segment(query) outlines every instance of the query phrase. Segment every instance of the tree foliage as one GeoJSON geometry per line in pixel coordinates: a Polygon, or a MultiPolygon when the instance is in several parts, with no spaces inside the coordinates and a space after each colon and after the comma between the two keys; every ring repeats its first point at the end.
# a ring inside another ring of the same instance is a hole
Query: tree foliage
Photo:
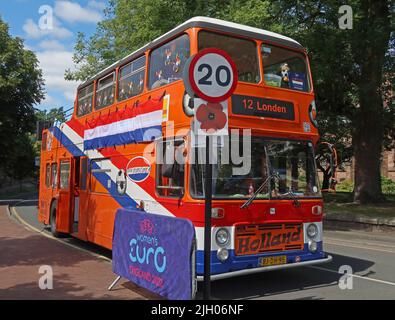
{"type": "Polygon", "coordinates": [[[57,121],[61,123],[66,121],[66,113],[63,107],[55,108],[57,107],[53,108],[49,109],[51,110],[36,110],[35,115],[37,121],[48,121],[53,123],[57,121]]]}
{"type": "Polygon", "coordinates": [[[39,103],[43,97],[43,88],[44,84],[41,71],[38,67],[38,61],[34,53],[24,48],[23,41],[19,38],[14,38],[9,35],[8,25],[0,19],[0,130],[0,148],[2,151],[0,154],[0,168],[9,175],[16,177],[21,172],[25,172],[23,168],[32,164],[34,165],[34,157],[32,158],[30,154],[28,133],[33,131],[35,127],[35,117],[33,105],[39,103]],[[14,166],[17,166],[14,171],[14,166]]]}

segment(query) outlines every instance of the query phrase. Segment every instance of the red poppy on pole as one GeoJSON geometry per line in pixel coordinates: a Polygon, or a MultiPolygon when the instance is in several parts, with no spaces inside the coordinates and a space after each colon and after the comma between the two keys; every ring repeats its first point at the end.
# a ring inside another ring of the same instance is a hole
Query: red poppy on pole
{"type": "Polygon", "coordinates": [[[213,133],[224,128],[227,122],[227,117],[223,110],[223,106],[219,103],[209,103],[205,104],[201,104],[197,109],[196,116],[196,120],[201,123],[200,128],[202,130],[212,134],[213,133]]]}

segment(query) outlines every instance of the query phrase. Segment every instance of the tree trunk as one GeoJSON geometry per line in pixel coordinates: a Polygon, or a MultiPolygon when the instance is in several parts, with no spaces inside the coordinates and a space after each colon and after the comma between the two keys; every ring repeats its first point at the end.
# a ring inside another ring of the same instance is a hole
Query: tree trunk
{"type": "Polygon", "coordinates": [[[382,77],[384,58],[388,47],[388,43],[391,30],[390,27],[388,1],[374,1],[368,0],[362,2],[362,18],[356,26],[357,32],[361,32],[365,37],[358,42],[353,42],[353,54],[360,68],[360,74],[357,80],[359,103],[353,122],[354,126],[353,139],[355,162],[355,174],[354,201],[361,203],[378,202],[384,199],[381,188],[380,162],[382,149],[384,129],[383,112],[383,105],[382,94],[380,90],[382,83],[382,77]]]}
{"type": "Polygon", "coordinates": [[[382,107],[377,100],[377,94],[368,95],[366,92],[361,94],[365,97],[360,97],[361,108],[360,113],[356,118],[357,122],[353,139],[355,162],[355,174],[354,201],[361,203],[380,202],[383,198],[381,188],[380,165],[380,160],[382,148],[383,136],[383,124],[380,112],[380,106],[382,114],[382,107]],[[369,106],[376,107],[368,113],[366,109],[373,109],[369,106]],[[365,103],[370,105],[363,106],[365,103]]]}

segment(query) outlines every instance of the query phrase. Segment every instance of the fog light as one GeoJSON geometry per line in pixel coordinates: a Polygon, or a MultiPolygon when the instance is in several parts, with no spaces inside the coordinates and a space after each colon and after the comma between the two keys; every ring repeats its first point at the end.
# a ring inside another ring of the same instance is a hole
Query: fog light
{"type": "Polygon", "coordinates": [[[313,253],[317,251],[317,242],[316,242],[312,240],[308,242],[308,245],[309,251],[313,253]]]}
{"type": "Polygon", "coordinates": [[[217,257],[221,262],[225,262],[228,258],[229,257],[229,253],[227,249],[223,248],[219,249],[218,249],[217,253],[217,257]]]}
{"type": "Polygon", "coordinates": [[[216,239],[217,245],[221,246],[225,246],[228,243],[229,239],[229,233],[227,229],[224,228],[220,228],[216,233],[216,239]]]}
{"type": "Polygon", "coordinates": [[[318,229],[316,225],[314,224],[309,224],[307,228],[307,233],[308,237],[312,239],[316,237],[318,233],[318,229]]]}

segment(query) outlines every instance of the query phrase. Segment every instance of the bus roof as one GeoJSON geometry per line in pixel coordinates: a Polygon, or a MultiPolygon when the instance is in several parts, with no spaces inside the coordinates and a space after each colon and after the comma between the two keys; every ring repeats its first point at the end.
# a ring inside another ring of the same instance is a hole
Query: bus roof
{"type": "Polygon", "coordinates": [[[109,71],[134,59],[141,55],[147,50],[152,48],[182,32],[190,28],[196,27],[207,28],[209,29],[231,33],[265,41],[269,41],[297,49],[303,49],[302,45],[293,39],[274,32],[227,21],[213,18],[197,16],[199,17],[194,17],[188,20],[171,30],[142,47],[104,69],[77,87],[79,89],[96,79],[106,75],[109,71]]]}

